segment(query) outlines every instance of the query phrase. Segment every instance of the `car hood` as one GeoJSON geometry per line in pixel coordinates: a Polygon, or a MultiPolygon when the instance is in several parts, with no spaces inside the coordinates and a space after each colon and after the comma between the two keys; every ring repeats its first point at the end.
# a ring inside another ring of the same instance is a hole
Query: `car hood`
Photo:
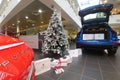
{"type": "Polygon", "coordinates": [[[92,22],[96,23],[101,22],[108,22],[109,20],[110,11],[112,10],[113,6],[113,4],[100,4],[98,5],[92,6],[79,11],[79,16],[81,17],[81,21],[82,25],[91,23],[92,22]],[[84,20],[84,17],[89,14],[97,13],[98,12],[102,12],[106,13],[106,18],[99,18],[101,19],[96,18],[92,19],[88,21],[89,20],[84,20]]]}
{"type": "Polygon", "coordinates": [[[30,69],[32,61],[34,60],[34,55],[33,50],[26,45],[25,42],[24,42],[21,40],[14,38],[8,36],[0,35],[0,80],[26,80],[22,78],[26,78],[30,69]]]}

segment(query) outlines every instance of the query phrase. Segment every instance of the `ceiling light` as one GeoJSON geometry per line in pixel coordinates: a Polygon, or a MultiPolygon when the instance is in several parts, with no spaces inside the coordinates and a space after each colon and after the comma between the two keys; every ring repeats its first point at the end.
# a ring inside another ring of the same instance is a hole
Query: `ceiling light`
{"type": "Polygon", "coordinates": [[[104,0],[103,3],[107,3],[107,0],[104,0]]]}
{"type": "Polygon", "coordinates": [[[32,26],[35,26],[35,24],[32,24],[32,26]]]}
{"type": "Polygon", "coordinates": [[[11,24],[14,26],[16,24],[11,24]]]}
{"type": "Polygon", "coordinates": [[[45,22],[42,21],[41,23],[43,24],[45,22]]]}
{"type": "Polygon", "coordinates": [[[40,13],[42,13],[42,10],[40,9],[37,11],[40,13]]]}
{"type": "Polygon", "coordinates": [[[18,23],[20,23],[19,19],[17,22],[18,23]]]}
{"type": "Polygon", "coordinates": [[[28,19],[30,17],[27,16],[24,18],[28,19]]]}

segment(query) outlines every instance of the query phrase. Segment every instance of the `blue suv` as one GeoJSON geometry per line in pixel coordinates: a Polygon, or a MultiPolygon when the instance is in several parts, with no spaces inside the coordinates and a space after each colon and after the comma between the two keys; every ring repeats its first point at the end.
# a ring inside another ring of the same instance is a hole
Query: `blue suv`
{"type": "Polygon", "coordinates": [[[102,50],[107,49],[108,53],[109,54],[110,54],[114,55],[116,52],[118,48],[118,42],[117,33],[110,27],[108,23],[109,19],[110,11],[112,10],[113,6],[113,4],[100,4],[98,5],[92,6],[79,11],[79,15],[81,18],[82,27],[80,31],[77,35],[76,42],[76,48],[89,49],[98,49],[102,50]]]}

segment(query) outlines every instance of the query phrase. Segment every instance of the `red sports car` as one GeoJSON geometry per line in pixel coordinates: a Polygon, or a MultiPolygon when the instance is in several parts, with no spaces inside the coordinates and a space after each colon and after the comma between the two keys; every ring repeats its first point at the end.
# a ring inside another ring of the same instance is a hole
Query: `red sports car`
{"type": "Polygon", "coordinates": [[[3,35],[0,35],[0,80],[34,80],[34,68],[33,64],[34,58],[34,54],[33,50],[29,47],[21,40],[7,36],[3,35]]]}

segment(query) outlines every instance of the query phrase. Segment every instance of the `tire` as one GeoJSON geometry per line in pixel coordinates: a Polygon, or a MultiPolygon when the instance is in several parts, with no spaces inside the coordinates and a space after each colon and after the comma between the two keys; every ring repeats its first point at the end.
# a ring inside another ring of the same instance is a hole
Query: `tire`
{"type": "Polygon", "coordinates": [[[78,44],[76,42],[76,48],[80,48],[78,44]]]}
{"type": "Polygon", "coordinates": [[[108,49],[108,54],[111,55],[115,55],[117,51],[117,48],[110,48],[112,49],[108,49]]]}

